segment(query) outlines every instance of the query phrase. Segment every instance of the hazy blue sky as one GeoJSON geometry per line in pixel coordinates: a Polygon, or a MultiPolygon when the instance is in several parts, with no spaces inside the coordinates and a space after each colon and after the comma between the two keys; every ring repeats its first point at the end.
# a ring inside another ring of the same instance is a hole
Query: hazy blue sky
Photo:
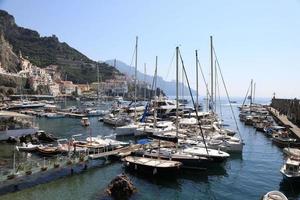
{"type": "MultiPolygon", "coordinates": [[[[192,84],[195,85],[195,64],[194,51],[198,48],[201,61],[207,77],[209,73],[209,36],[213,34],[214,44],[231,96],[244,96],[251,78],[257,82],[257,96],[266,97],[271,97],[274,91],[280,97],[299,97],[300,53],[300,0],[254,0],[250,1],[230,0],[223,1],[179,0],[91,0],[87,1],[71,0],[0,0],[0,8],[7,11],[14,16],[18,25],[36,30],[43,36],[49,36],[55,34],[60,39],[95,60],[106,60],[116,58],[130,64],[134,48],[135,36],[139,35],[139,69],[143,71],[143,63],[147,63],[149,73],[153,73],[155,56],[159,56],[159,75],[168,79],[175,79],[174,67],[170,69],[170,64],[176,45],[181,45],[181,50],[192,84]]],[[[203,85],[200,90],[204,91],[203,85]]]]}

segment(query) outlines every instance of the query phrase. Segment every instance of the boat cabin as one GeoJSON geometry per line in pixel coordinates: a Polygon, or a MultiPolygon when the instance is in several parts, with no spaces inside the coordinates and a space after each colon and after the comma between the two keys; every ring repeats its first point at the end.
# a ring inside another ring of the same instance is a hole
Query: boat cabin
{"type": "Polygon", "coordinates": [[[288,159],[286,163],[286,172],[289,174],[299,174],[299,163],[300,165],[299,161],[288,159]]]}

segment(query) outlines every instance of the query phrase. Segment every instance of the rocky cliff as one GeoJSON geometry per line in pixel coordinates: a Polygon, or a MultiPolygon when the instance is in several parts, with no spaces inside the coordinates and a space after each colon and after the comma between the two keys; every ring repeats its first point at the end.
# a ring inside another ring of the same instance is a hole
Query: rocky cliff
{"type": "Polygon", "coordinates": [[[0,59],[2,66],[9,71],[14,72],[19,71],[19,63],[18,56],[21,51],[23,57],[27,58],[30,62],[40,67],[46,67],[47,65],[54,64],[59,66],[59,70],[63,73],[64,78],[67,74],[68,79],[76,83],[83,83],[95,81],[97,78],[97,67],[98,65],[101,76],[104,80],[110,78],[115,74],[120,74],[120,72],[113,67],[105,63],[98,63],[92,60],[67,44],[59,41],[59,39],[54,35],[50,37],[41,37],[37,31],[32,30],[18,26],[15,22],[14,17],[7,13],[6,11],[0,10],[0,59]]]}

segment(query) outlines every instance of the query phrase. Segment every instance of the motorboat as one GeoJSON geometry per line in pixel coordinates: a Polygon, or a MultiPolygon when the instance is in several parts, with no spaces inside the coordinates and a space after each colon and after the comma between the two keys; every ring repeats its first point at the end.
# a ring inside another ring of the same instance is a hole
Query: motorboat
{"type": "Polygon", "coordinates": [[[37,147],[42,147],[42,145],[40,144],[32,144],[31,142],[27,143],[25,143],[23,142],[21,146],[16,146],[16,149],[19,151],[29,151],[29,152],[37,150],[37,147]]]}
{"type": "Polygon", "coordinates": [[[278,191],[271,191],[269,192],[263,196],[262,200],[288,200],[288,199],[282,192],[278,191]]]}
{"type": "Polygon", "coordinates": [[[216,162],[222,162],[228,159],[230,155],[229,154],[225,152],[220,150],[210,149],[202,147],[192,146],[193,147],[188,147],[184,149],[183,150],[184,153],[188,153],[190,154],[199,156],[209,158],[215,161],[216,162]]]}
{"type": "Polygon", "coordinates": [[[60,118],[64,118],[65,116],[65,115],[57,113],[45,113],[45,117],[52,119],[60,118]]]}
{"type": "Polygon", "coordinates": [[[285,163],[280,170],[280,171],[285,179],[293,180],[296,181],[300,181],[300,167],[299,169],[300,164],[300,160],[298,158],[297,160],[295,159],[288,158],[285,163]]]}
{"type": "Polygon", "coordinates": [[[103,116],[109,113],[109,111],[108,110],[104,110],[92,109],[87,109],[86,111],[88,116],[103,116]]]}
{"type": "Polygon", "coordinates": [[[284,137],[281,135],[273,135],[272,138],[272,142],[276,144],[278,146],[282,148],[287,147],[300,147],[300,141],[296,140],[298,139],[288,137],[284,137]]]}
{"type": "Polygon", "coordinates": [[[133,122],[127,125],[121,126],[120,126],[116,128],[116,134],[117,136],[132,135],[135,133],[136,129],[140,128],[141,127],[143,126],[139,123],[135,123],[133,122]]]}
{"type": "Polygon", "coordinates": [[[130,119],[132,118],[127,117],[129,116],[123,115],[115,116],[115,115],[111,113],[112,114],[107,115],[103,117],[103,122],[106,124],[118,127],[119,126],[123,126],[128,124],[133,121],[130,119]]]}
{"type": "Polygon", "coordinates": [[[299,157],[300,159],[300,149],[298,148],[293,148],[287,147],[283,149],[283,152],[288,156],[299,157]]]}
{"type": "Polygon", "coordinates": [[[84,126],[89,126],[90,124],[89,119],[87,117],[83,117],[81,120],[81,125],[84,126]]]}

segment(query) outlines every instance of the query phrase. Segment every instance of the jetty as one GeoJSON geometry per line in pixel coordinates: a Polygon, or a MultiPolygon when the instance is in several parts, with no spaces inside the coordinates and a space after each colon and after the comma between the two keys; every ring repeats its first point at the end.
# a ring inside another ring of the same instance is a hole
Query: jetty
{"type": "Polygon", "coordinates": [[[132,145],[125,147],[110,151],[98,153],[89,155],[88,157],[93,160],[94,159],[108,158],[110,156],[114,156],[119,157],[121,158],[131,154],[132,153],[138,150],[141,146],[142,145],[137,144],[133,144],[135,145],[132,145]]]}
{"type": "Polygon", "coordinates": [[[79,118],[86,117],[87,117],[87,114],[78,113],[66,112],[57,112],[57,114],[61,114],[67,117],[79,118]]]}
{"type": "Polygon", "coordinates": [[[274,118],[279,124],[289,128],[290,131],[296,136],[300,139],[300,128],[292,122],[290,121],[286,115],[279,112],[279,111],[272,107],[268,107],[269,112],[271,113],[274,118]]]}

